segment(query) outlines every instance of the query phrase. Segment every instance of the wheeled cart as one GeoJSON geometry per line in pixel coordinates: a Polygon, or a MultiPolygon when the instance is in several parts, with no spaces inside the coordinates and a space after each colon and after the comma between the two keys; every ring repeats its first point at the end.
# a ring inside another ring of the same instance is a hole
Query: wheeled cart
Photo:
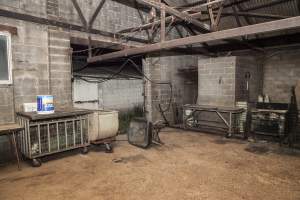
{"type": "Polygon", "coordinates": [[[18,137],[18,143],[20,147],[21,153],[27,158],[32,160],[33,166],[41,166],[41,157],[61,152],[78,148],[82,148],[82,153],[87,153],[89,144],[88,131],[89,133],[89,119],[88,115],[92,112],[84,110],[69,110],[67,111],[57,111],[52,114],[45,114],[41,115],[34,112],[18,112],[17,117],[18,123],[25,128],[18,137]]]}

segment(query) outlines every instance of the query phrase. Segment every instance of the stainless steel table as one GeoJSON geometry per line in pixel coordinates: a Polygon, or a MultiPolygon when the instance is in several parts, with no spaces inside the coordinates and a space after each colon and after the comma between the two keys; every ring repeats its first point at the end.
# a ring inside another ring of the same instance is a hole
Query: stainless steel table
{"type": "MultiPolygon", "coordinates": [[[[235,123],[234,124],[235,115],[239,115],[246,111],[243,108],[231,107],[216,106],[202,105],[196,105],[188,104],[183,106],[184,113],[183,114],[183,118],[184,128],[189,129],[197,129],[202,125],[199,125],[198,121],[195,116],[196,113],[203,112],[211,112],[216,113],[219,118],[224,124],[227,128],[227,136],[230,137],[232,136],[235,123]],[[225,115],[229,115],[228,119],[226,119],[225,115]]],[[[214,127],[210,125],[206,126],[212,127],[214,127]]]]}

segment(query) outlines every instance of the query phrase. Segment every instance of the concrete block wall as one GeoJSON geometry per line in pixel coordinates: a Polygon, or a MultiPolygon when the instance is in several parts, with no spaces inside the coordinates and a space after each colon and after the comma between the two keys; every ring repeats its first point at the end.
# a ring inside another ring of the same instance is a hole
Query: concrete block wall
{"type": "Polygon", "coordinates": [[[262,95],[263,73],[263,66],[255,56],[238,56],[236,62],[236,101],[240,101],[257,102],[258,97],[261,93],[262,95]],[[247,81],[245,77],[246,73],[250,73],[250,78],[248,81],[248,91],[247,88],[247,81]]]}
{"type": "Polygon", "coordinates": [[[111,110],[127,111],[137,106],[142,107],[143,107],[144,100],[143,95],[143,80],[137,79],[128,80],[124,79],[125,80],[119,79],[121,80],[113,80],[105,82],[101,84],[99,84],[99,94],[101,94],[102,95],[98,97],[103,100],[102,101],[99,106],[101,108],[111,110]]]}
{"type": "MultiPolygon", "coordinates": [[[[271,102],[275,102],[288,103],[290,102],[291,91],[291,87],[296,85],[300,80],[300,50],[286,50],[288,51],[274,52],[267,55],[264,62],[263,93],[269,95],[271,102]]],[[[300,109],[300,96],[297,96],[298,106],[300,109]]]]}
{"type": "Polygon", "coordinates": [[[0,0],[0,7],[4,9],[18,12],[31,14],[32,15],[40,17],[47,17],[46,10],[46,8],[47,0],[0,0]]]}
{"type": "MultiPolygon", "coordinates": [[[[124,5],[115,1],[106,1],[103,6],[99,14],[94,23],[94,28],[111,32],[116,32],[123,29],[130,27],[134,27],[143,24],[140,18],[138,11],[134,8],[124,5]]],[[[59,1],[59,18],[74,24],[82,25],[81,21],[71,1],[59,1]]],[[[82,10],[83,14],[88,21],[92,16],[99,3],[102,0],[82,0],[77,2],[82,10]]],[[[142,35],[142,38],[147,38],[144,30],[142,35]]],[[[146,20],[145,13],[141,13],[144,19],[146,20]]],[[[140,37],[138,36],[142,34],[137,34],[136,37],[140,37]]]]}
{"type": "MultiPolygon", "coordinates": [[[[13,85],[9,85],[7,86],[1,85],[2,88],[6,88],[5,90],[6,94],[5,97],[13,96],[11,103],[15,102],[14,103],[15,107],[15,111],[21,111],[23,103],[34,102],[37,94],[48,93],[48,46],[47,27],[21,21],[17,21],[1,17],[1,21],[3,25],[4,24],[17,27],[18,31],[18,36],[12,36],[12,57],[13,61],[12,65],[13,85]]],[[[7,116],[4,114],[0,114],[0,121],[5,122],[9,122],[14,121],[13,119],[7,120],[2,120],[7,116]]],[[[4,104],[8,101],[3,100],[0,104],[4,104]]]]}
{"type": "Polygon", "coordinates": [[[79,108],[92,109],[116,110],[125,112],[132,109],[137,106],[142,107],[144,102],[143,91],[143,80],[139,79],[115,79],[111,80],[101,83],[93,83],[84,81],[80,79],[76,79],[73,83],[74,102],[74,106],[79,108]]]}
{"type": "Polygon", "coordinates": [[[69,32],[60,28],[52,27],[48,28],[49,52],[49,65],[50,87],[50,94],[54,96],[54,102],[56,109],[67,109],[72,107],[72,86],[71,81],[72,77],[71,70],[71,66],[72,60],[71,62],[70,36],[69,32]]]}
{"type": "MultiPolygon", "coordinates": [[[[9,123],[15,121],[15,112],[22,110],[22,103],[36,102],[36,95],[41,94],[47,94],[49,90],[48,85],[48,46],[47,27],[33,24],[22,21],[18,21],[1,17],[1,24],[17,27],[18,31],[18,35],[12,35],[12,69],[13,85],[0,85],[0,123],[9,123]]],[[[0,137],[0,152],[3,157],[1,157],[0,162],[10,156],[9,145],[6,137],[0,137]]]]}
{"type": "Polygon", "coordinates": [[[227,106],[235,106],[235,102],[240,101],[245,101],[256,102],[258,96],[262,91],[262,67],[257,61],[257,57],[247,56],[228,56],[230,57],[207,58],[199,58],[198,65],[199,80],[198,81],[198,104],[210,105],[227,106]],[[245,78],[245,73],[249,72],[251,76],[249,80],[249,90],[247,90],[247,82],[245,78]]]}
{"type": "MultiPolygon", "coordinates": [[[[69,57],[69,49],[64,53],[59,49],[54,49],[58,46],[63,46],[62,44],[69,47],[70,42],[65,40],[64,43],[61,43],[62,39],[61,34],[54,38],[49,27],[24,21],[1,17],[1,24],[16,27],[19,35],[12,35],[12,69],[13,85],[0,85],[0,123],[9,123],[15,121],[15,112],[21,111],[23,103],[27,103],[36,102],[36,95],[53,93],[56,97],[56,104],[59,108],[62,105],[72,105],[71,92],[71,64],[69,59],[60,65],[54,61],[65,58],[54,57],[61,53],[64,57],[69,57]],[[55,77],[51,80],[51,74],[55,77]]],[[[1,8],[10,9],[22,12],[29,12],[33,15],[46,17],[46,1],[31,1],[13,1],[15,2],[6,1],[0,2],[1,8]],[[14,3],[11,5],[3,5],[2,3],[14,3]]],[[[0,162],[10,156],[9,143],[5,137],[0,137],[0,154],[5,156],[1,157],[0,162]]]]}
{"type": "Polygon", "coordinates": [[[163,119],[159,109],[159,103],[161,106],[162,110],[166,110],[165,115],[170,123],[174,123],[174,110],[172,104],[176,103],[179,108],[186,103],[192,103],[193,99],[190,99],[190,102],[184,102],[184,95],[190,92],[194,92],[192,88],[185,88],[184,84],[185,80],[178,72],[178,69],[182,68],[186,68],[197,64],[197,57],[193,56],[173,56],[161,54],[152,54],[147,57],[144,61],[143,69],[145,74],[152,82],[146,81],[145,87],[146,87],[145,91],[146,97],[145,102],[146,104],[147,118],[153,122],[163,119]],[[167,84],[154,84],[157,83],[172,83],[172,94],[171,93],[170,86],[167,84]],[[170,108],[168,110],[171,94],[172,99],[170,108]]]}
{"type": "Polygon", "coordinates": [[[198,63],[198,104],[203,105],[209,105],[230,106],[234,106],[235,102],[235,92],[236,84],[235,80],[236,72],[236,66],[237,58],[233,56],[228,57],[208,58],[199,58],[198,63]]]}

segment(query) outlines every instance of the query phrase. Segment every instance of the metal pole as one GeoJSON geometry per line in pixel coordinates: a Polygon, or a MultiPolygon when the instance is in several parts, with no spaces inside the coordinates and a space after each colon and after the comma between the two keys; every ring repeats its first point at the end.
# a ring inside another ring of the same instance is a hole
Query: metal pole
{"type": "Polygon", "coordinates": [[[41,155],[41,143],[40,130],[40,124],[38,124],[38,134],[37,132],[38,136],[38,144],[39,152],[41,155]]]}
{"type": "Polygon", "coordinates": [[[66,149],[68,145],[67,129],[67,123],[68,122],[64,121],[65,129],[65,139],[66,149]]]}
{"type": "Polygon", "coordinates": [[[48,122],[47,126],[47,130],[48,140],[48,151],[50,154],[51,150],[51,144],[50,131],[50,125],[48,122]]]}
{"type": "Polygon", "coordinates": [[[58,122],[57,121],[56,126],[57,138],[57,142],[58,150],[60,150],[60,145],[59,132],[58,122]]]}

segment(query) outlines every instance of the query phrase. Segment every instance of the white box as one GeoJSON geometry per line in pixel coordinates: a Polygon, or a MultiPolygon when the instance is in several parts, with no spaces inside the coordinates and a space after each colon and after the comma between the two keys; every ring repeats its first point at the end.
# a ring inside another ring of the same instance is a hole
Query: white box
{"type": "Polygon", "coordinates": [[[37,103],[23,103],[23,111],[26,112],[36,112],[37,110],[37,103]]]}

